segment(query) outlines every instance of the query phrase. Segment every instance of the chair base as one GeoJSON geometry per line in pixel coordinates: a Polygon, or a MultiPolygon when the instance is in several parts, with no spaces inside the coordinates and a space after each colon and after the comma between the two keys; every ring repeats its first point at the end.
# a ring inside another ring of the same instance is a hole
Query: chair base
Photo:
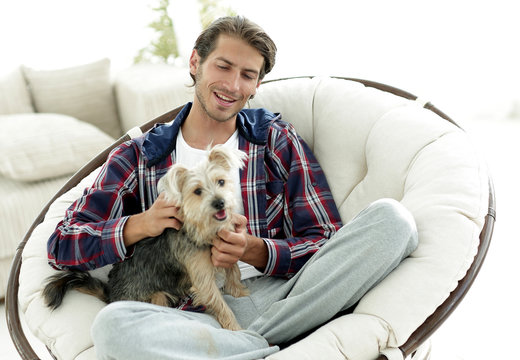
{"type": "Polygon", "coordinates": [[[431,348],[432,350],[431,340],[428,339],[420,345],[417,349],[411,356],[407,357],[407,359],[414,360],[430,360],[431,358],[431,348]]]}

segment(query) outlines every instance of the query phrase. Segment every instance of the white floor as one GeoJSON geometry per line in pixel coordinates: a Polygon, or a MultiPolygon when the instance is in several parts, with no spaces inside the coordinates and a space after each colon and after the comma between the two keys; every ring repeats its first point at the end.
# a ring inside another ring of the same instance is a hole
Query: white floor
{"type": "MultiPolygon", "coordinates": [[[[520,238],[515,224],[520,220],[520,214],[517,203],[520,199],[520,119],[515,120],[477,121],[465,124],[460,123],[475,140],[487,160],[493,177],[497,200],[497,221],[492,243],[483,267],[475,283],[462,303],[448,320],[432,337],[432,360],[481,360],[514,358],[519,333],[516,327],[520,320],[520,300],[518,280],[520,272],[516,264],[520,251],[520,238]]],[[[5,319],[0,319],[0,359],[20,359],[9,337],[5,319]]],[[[50,359],[45,347],[35,341],[37,353],[44,359],[50,359]]],[[[0,304],[0,313],[5,317],[5,304],[0,304]]]]}

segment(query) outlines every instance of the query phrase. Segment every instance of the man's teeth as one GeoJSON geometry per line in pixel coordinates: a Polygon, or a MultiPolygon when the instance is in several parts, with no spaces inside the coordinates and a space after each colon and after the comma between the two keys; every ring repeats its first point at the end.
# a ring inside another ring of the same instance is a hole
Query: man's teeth
{"type": "Polygon", "coordinates": [[[216,96],[223,100],[230,102],[235,100],[233,100],[233,99],[220,94],[217,94],[216,92],[216,96]]]}

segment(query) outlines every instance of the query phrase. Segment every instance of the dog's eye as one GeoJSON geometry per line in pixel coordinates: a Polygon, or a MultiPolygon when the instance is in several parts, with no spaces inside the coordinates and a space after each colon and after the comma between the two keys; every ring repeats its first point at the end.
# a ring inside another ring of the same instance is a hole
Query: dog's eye
{"type": "Polygon", "coordinates": [[[201,195],[202,193],[202,189],[200,188],[198,188],[194,190],[194,194],[197,195],[201,195]]]}
{"type": "Polygon", "coordinates": [[[218,183],[219,186],[224,186],[225,182],[225,180],[221,179],[219,179],[217,183],[218,183]]]}

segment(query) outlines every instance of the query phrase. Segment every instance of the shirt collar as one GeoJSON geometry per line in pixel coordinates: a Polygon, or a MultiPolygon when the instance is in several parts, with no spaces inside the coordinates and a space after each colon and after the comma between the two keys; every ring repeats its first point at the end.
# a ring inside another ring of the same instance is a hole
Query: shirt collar
{"type": "MultiPolygon", "coordinates": [[[[177,135],[182,124],[186,119],[192,107],[192,103],[188,102],[181,110],[176,117],[173,122],[166,124],[158,124],[143,137],[142,150],[145,156],[148,160],[147,167],[153,166],[165,159],[175,149],[176,139],[177,135]]],[[[281,118],[281,115],[273,113],[265,109],[242,109],[237,115],[237,127],[240,135],[248,141],[257,145],[265,145],[267,142],[268,133],[270,125],[274,120],[281,118]]]]}

